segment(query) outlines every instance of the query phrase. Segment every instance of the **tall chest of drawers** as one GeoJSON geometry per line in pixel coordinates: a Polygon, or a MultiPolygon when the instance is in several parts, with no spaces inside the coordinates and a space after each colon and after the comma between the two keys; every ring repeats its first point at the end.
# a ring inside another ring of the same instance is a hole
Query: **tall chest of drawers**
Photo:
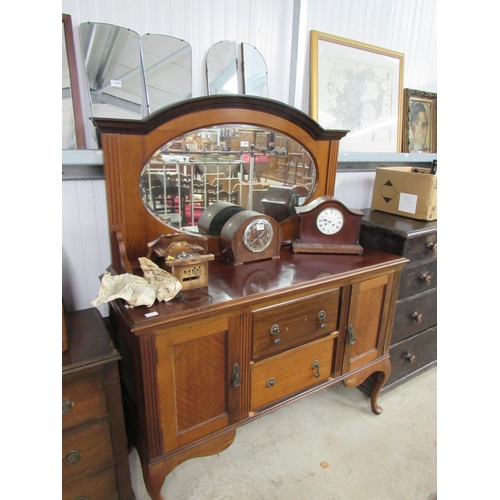
{"type": "MultiPolygon", "coordinates": [[[[391,374],[381,393],[396,387],[437,363],[437,221],[422,221],[364,208],[360,238],[361,245],[383,250],[406,257],[410,261],[402,271],[390,349],[391,363],[391,374]]],[[[369,388],[370,379],[360,389],[369,388]]]]}
{"type": "Polygon", "coordinates": [[[62,353],[62,500],[131,500],[135,499],[131,484],[118,369],[118,361],[120,357],[110,338],[106,327],[97,309],[93,308],[66,314],[65,318],[69,349],[62,353]]]}

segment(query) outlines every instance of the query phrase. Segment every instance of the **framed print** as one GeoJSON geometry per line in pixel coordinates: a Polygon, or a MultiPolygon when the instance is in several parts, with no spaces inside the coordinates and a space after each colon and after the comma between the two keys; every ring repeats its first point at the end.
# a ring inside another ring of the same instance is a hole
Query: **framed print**
{"type": "Polygon", "coordinates": [[[437,153],[437,94],[423,91],[408,89],[404,89],[404,100],[405,106],[402,151],[412,153],[437,153]]]}
{"type": "Polygon", "coordinates": [[[310,115],[325,129],[349,130],[348,134],[340,142],[340,151],[351,152],[401,152],[402,128],[403,82],[404,54],[312,30],[311,35],[310,115]]]}

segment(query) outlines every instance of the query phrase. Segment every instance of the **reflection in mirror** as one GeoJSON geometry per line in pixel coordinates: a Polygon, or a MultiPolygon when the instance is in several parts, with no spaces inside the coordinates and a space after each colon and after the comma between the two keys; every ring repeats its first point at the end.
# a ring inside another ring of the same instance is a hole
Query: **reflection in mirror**
{"type": "Polygon", "coordinates": [[[248,125],[229,124],[196,130],[174,139],[155,152],[142,171],[139,182],[142,199],[148,210],[167,224],[192,231],[197,231],[198,220],[203,211],[213,203],[219,201],[226,201],[270,216],[281,222],[295,213],[295,207],[303,204],[316,188],[316,168],[310,155],[300,144],[284,134],[270,130],[248,125]]]}
{"type": "Polygon", "coordinates": [[[170,35],[148,34],[141,36],[141,42],[144,66],[147,93],[148,111],[150,113],[170,104],[191,98],[192,94],[192,56],[190,44],[183,40],[171,36],[170,35]]]}
{"type": "Polygon", "coordinates": [[[75,49],[71,16],[67,14],[62,14],[62,149],[85,149],[85,140],[78,82],[75,49]]]}
{"type": "Polygon", "coordinates": [[[268,97],[268,80],[267,67],[264,59],[260,52],[250,44],[242,42],[243,73],[243,93],[247,95],[251,95],[263,97],[268,97]]]}
{"type": "Polygon", "coordinates": [[[237,67],[236,42],[225,40],[217,43],[211,48],[207,56],[207,75],[208,95],[225,94],[239,94],[238,83],[237,67]]]}
{"type": "Polygon", "coordinates": [[[80,34],[91,101],[93,117],[141,119],[143,115],[143,90],[144,80],[139,35],[132,30],[110,24],[89,22],[80,24],[80,34]]]}

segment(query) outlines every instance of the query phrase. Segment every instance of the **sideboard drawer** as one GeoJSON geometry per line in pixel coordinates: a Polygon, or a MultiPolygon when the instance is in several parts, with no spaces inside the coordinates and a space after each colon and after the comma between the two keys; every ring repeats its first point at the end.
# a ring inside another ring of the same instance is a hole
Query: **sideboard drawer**
{"type": "Polygon", "coordinates": [[[389,385],[394,380],[399,380],[431,364],[437,360],[437,327],[435,326],[402,341],[392,345],[390,349],[391,363],[392,367],[390,377],[388,381],[389,385]]]}
{"type": "Polygon", "coordinates": [[[393,329],[392,344],[400,341],[437,324],[437,288],[427,292],[397,302],[396,312],[393,329]]]}
{"type": "Polygon", "coordinates": [[[294,300],[264,308],[253,312],[253,360],[258,359],[268,355],[275,354],[309,341],[324,336],[337,330],[338,320],[339,299],[340,293],[338,288],[334,290],[300,299],[294,300]]]}
{"type": "Polygon", "coordinates": [[[89,421],[107,414],[107,409],[106,398],[103,381],[102,367],[98,367],[84,372],[74,373],[63,378],[62,391],[62,429],[64,430],[89,421]]]}
{"type": "Polygon", "coordinates": [[[63,483],[73,479],[80,478],[93,473],[105,466],[114,465],[113,450],[110,433],[109,422],[106,418],[91,427],[84,426],[70,431],[63,435],[62,442],[62,475],[63,483]]]}
{"type": "Polygon", "coordinates": [[[119,496],[117,488],[117,481],[114,467],[110,467],[89,477],[82,479],[75,480],[65,485],[63,489],[62,500],[77,500],[81,499],[98,500],[119,500],[119,496]]]}
{"type": "Polygon", "coordinates": [[[279,354],[256,363],[251,366],[251,389],[250,410],[254,410],[328,379],[331,375],[334,350],[334,336],[330,335],[326,338],[320,339],[287,352],[279,354]]]}
{"type": "Polygon", "coordinates": [[[437,287],[437,259],[432,259],[416,265],[408,265],[402,270],[398,299],[400,300],[428,291],[437,287]]]}

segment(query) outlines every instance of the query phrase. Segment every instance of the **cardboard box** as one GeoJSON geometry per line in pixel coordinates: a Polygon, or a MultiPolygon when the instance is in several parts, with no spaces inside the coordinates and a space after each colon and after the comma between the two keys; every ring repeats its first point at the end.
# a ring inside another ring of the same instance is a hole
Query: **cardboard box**
{"type": "Polygon", "coordinates": [[[431,221],[437,219],[437,174],[430,174],[430,168],[419,168],[408,166],[410,167],[381,167],[377,168],[371,207],[374,209],[415,219],[431,221]]]}

